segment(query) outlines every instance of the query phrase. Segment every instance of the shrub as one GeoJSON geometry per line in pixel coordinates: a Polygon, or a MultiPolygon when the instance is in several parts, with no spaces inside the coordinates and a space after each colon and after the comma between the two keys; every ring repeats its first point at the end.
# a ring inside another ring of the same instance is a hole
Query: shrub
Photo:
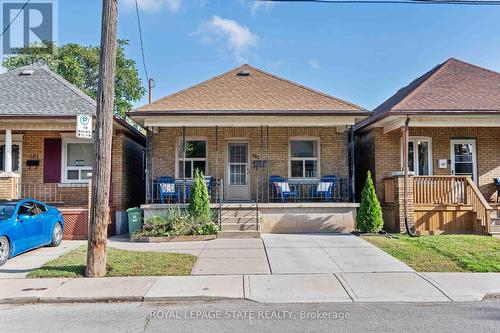
{"type": "Polygon", "coordinates": [[[220,230],[219,229],[216,223],[212,222],[208,222],[197,226],[195,230],[195,234],[202,235],[209,235],[218,234],[216,233],[220,230]]]}
{"type": "Polygon", "coordinates": [[[189,208],[189,212],[193,220],[197,222],[208,222],[211,220],[210,203],[210,199],[208,193],[208,191],[203,174],[203,173],[196,169],[194,183],[191,189],[189,208]]]}
{"type": "Polygon", "coordinates": [[[170,223],[162,216],[154,216],[147,219],[144,224],[142,230],[137,234],[141,236],[157,237],[161,237],[168,236],[168,232],[170,229],[170,223]]]}
{"type": "Polygon", "coordinates": [[[382,210],[379,202],[376,196],[374,185],[372,180],[370,171],[368,171],[366,181],[362,193],[361,198],[361,202],[357,217],[357,228],[362,232],[377,232],[381,230],[384,224],[383,219],[382,210]]]}

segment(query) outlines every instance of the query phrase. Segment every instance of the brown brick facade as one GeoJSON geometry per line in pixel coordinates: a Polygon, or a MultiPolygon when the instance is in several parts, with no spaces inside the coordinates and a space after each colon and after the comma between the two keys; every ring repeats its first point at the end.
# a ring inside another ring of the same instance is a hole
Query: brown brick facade
{"type": "MultiPolygon", "coordinates": [[[[491,201],[496,200],[496,193],[493,178],[500,177],[500,128],[467,128],[463,127],[451,128],[434,127],[430,128],[410,128],[410,137],[428,137],[432,139],[432,158],[434,175],[451,175],[450,163],[445,169],[440,169],[438,165],[438,159],[451,160],[451,139],[476,139],[478,184],[481,191],[487,200],[491,201]]],[[[369,131],[357,135],[357,145],[356,186],[360,194],[359,189],[363,184],[367,170],[371,170],[374,175],[374,180],[379,201],[383,202],[384,194],[384,178],[390,177],[392,172],[401,170],[401,131],[395,130],[384,134],[382,128],[375,128],[369,131]]]]}
{"type": "MultiPolygon", "coordinates": [[[[144,191],[143,160],[144,146],[128,136],[124,132],[116,131],[113,137],[112,158],[112,195],[110,200],[112,210],[124,210],[132,205],[136,206],[142,203],[144,198],[144,191]]],[[[44,181],[44,140],[48,138],[61,138],[61,132],[57,131],[23,131],[14,134],[22,134],[22,176],[20,182],[24,187],[25,193],[34,194],[34,190],[30,191],[30,187],[40,189],[44,181]],[[39,160],[39,166],[27,167],[27,160],[39,160]]],[[[86,192],[86,184],[81,184],[79,188],[68,188],[60,187],[58,190],[61,194],[65,206],[81,207],[87,205],[86,192]]],[[[52,184],[49,186],[57,186],[57,184],[52,184]]]]}
{"type": "MultiPolygon", "coordinates": [[[[251,197],[255,199],[256,185],[258,177],[265,179],[267,175],[278,175],[288,178],[289,160],[289,141],[290,137],[315,138],[319,140],[320,153],[319,166],[321,175],[334,174],[342,178],[348,178],[348,157],[347,132],[339,133],[335,127],[269,127],[268,130],[264,127],[245,128],[241,127],[227,128],[218,128],[216,141],[216,128],[186,128],[186,138],[203,138],[207,140],[208,159],[207,174],[217,178],[225,180],[227,147],[227,142],[233,140],[247,140],[250,144],[250,163],[255,160],[269,160],[269,169],[250,167],[250,181],[251,197]],[[266,144],[269,143],[268,150],[266,144]]],[[[182,128],[160,128],[150,141],[155,153],[151,155],[153,166],[153,175],[155,179],[159,176],[175,176],[176,148],[182,138],[182,128]]]]}

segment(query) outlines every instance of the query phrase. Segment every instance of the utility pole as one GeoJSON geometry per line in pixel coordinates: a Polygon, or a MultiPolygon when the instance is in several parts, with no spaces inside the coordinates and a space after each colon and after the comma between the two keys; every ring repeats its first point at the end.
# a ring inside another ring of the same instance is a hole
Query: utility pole
{"type": "Polygon", "coordinates": [[[96,123],[94,146],[95,157],[92,178],[92,203],[90,209],[90,224],[89,228],[86,277],[98,277],[106,275],[106,253],[107,229],[109,218],[109,200],[111,176],[111,160],[113,125],[113,113],[116,58],[117,8],[117,0],[103,0],[100,58],[99,80],[97,98],[96,123]]]}

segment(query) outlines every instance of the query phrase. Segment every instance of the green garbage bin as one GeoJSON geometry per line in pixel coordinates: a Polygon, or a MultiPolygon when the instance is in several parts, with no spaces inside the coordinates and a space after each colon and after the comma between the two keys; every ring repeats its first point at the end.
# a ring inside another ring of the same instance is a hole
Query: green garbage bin
{"type": "Polygon", "coordinates": [[[135,232],[140,230],[141,228],[142,216],[142,212],[140,208],[135,207],[127,209],[128,219],[128,225],[129,235],[132,236],[135,232]]]}

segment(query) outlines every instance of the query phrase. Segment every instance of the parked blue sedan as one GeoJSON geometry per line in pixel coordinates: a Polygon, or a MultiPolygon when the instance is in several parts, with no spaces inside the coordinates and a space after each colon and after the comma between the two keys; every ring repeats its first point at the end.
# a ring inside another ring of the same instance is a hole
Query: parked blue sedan
{"type": "Polygon", "coordinates": [[[13,201],[0,201],[0,266],[2,266],[9,258],[35,248],[47,245],[54,246],[59,246],[62,240],[64,224],[63,216],[57,208],[48,205],[35,200],[27,199],[13,201]]]}

